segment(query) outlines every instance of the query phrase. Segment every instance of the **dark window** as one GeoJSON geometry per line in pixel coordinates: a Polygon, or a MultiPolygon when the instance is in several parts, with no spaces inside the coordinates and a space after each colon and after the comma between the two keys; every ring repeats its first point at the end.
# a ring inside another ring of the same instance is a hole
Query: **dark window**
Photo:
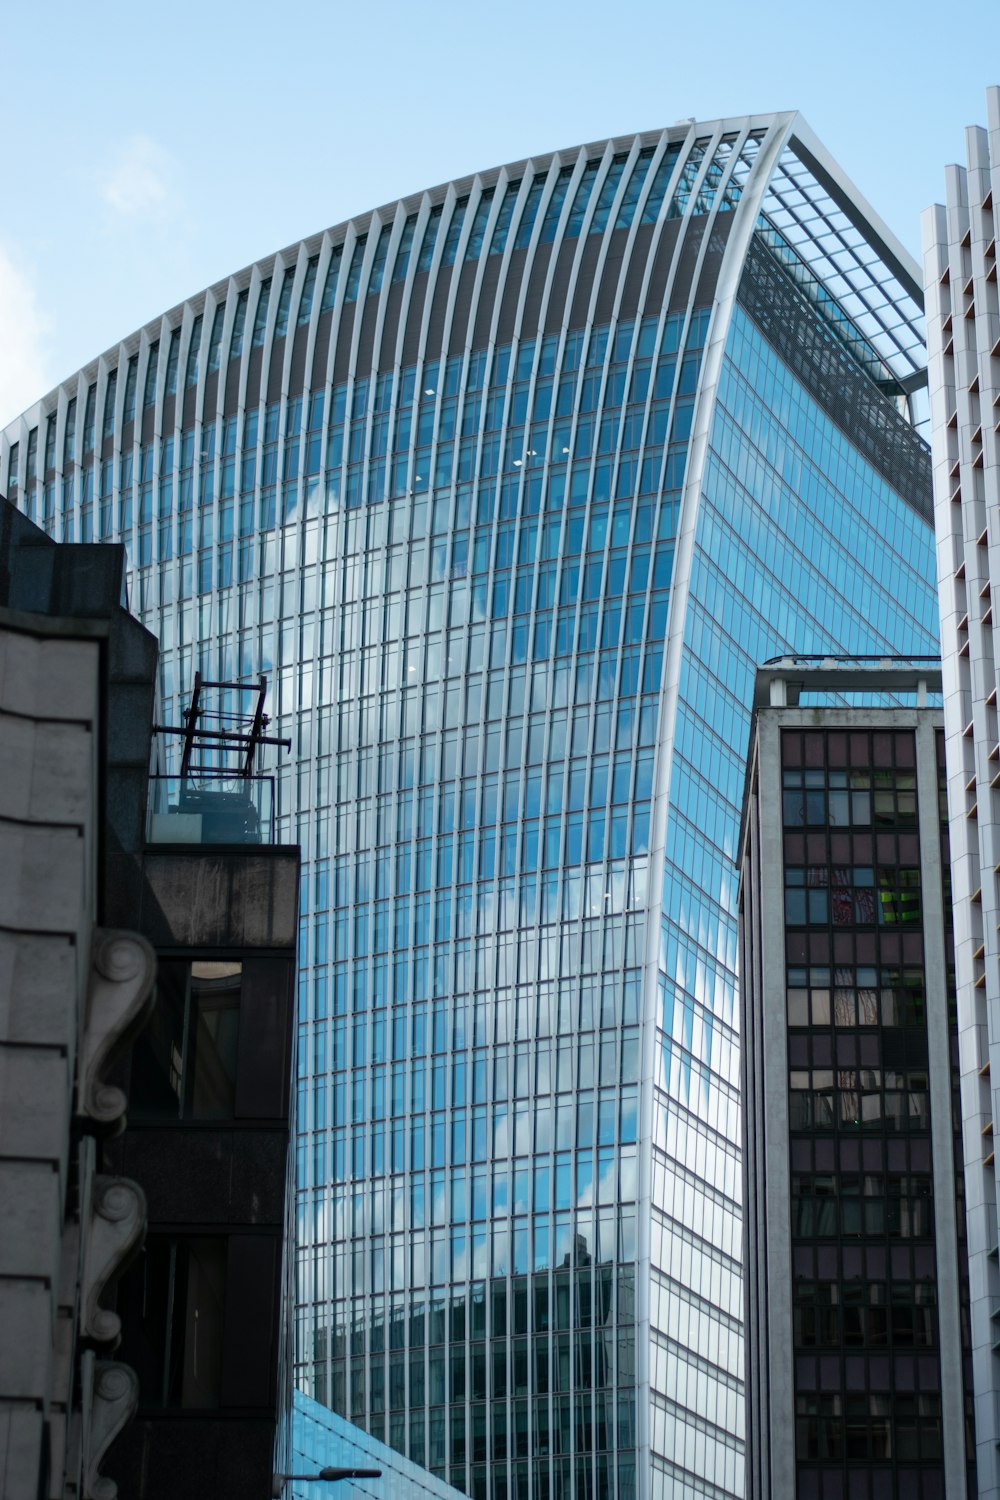
{"type": "Polygon", "coordinates": [[[500,254],[505,250],[511,220],[521,186],[521,179],[508,183],[494,230],[489,254],[500,254]]]}
{"type": "Polygon", "coordinates": [[[135,414],[138,356],[134,356],[128,361],[123,408],[123,421],[128,422],[134,420],[135,414]]]}
{"type": "Polygon", "coordinates": [[[203,324],[203,315],[199,314],[194,320],[188,352],[185,381],[185,389],[190,388],[197,385],[199,373],[199,359],[201,347],[203,324]]]}
{"type": "Polygon", "coordinates": [[[547,174],[541,173],[536,175],[523,207],[519,225],[515,236],[514,243],[515,248],[524,248],[529,244],[547,174]]]}
{"type": "Polygon", "coordinates": [[[319,257],[314,255],[308,262],[299,301],[299,307],[297,319],[297,325],[302,325],[308,322],[311,314],[319,257]]]}
{"type": "Polygon", "coordinates": [[[295,274],[295,267],[289,267],[285,271],[277,308],[274,335],[276,339],[283,337],[287,334],[290,304],[295,274]]]}
{"type": "MultiPolygon", "coordinates": [[[[180,329],[172,329],[168,351],[165,384],[165,394],[168,396],[176,394],[180,336],[180,329]]],[[[88,411],[89,409],[89,394],[88,396],[88,411]]]]}
{"type": "Polygon", "coordinates": [[[615,223],[615,229],[627,228],[631,225],[637,203],[646,178],[649,163],[654,153],[654,148],[644,148],[640,153],[634,165],[615,223]]]}
{"type": "Polygon", "coordinates": [[[603,232],[607,225],[610,212],[627,160],[628,153],[619,153],[613,157],[601,190],[590,227],[590,233],[603,232]]]}
{"type": "Polygon", "coordinates": [[[357,240],[355,244],[345,286],[345,302],[352,302],[357,299],[367,240],[367,235],[362,235],[357,240]]]}
{"type": "Polygon", "coordinates": [[[96,395],[96,385],[91,385],[88,390],[85,407],[83,441],[83,447],[84,455],[94,450],[95,413],[96,395]]]}
{"type": "Polygon", "coordinates": [[[235,309],[230,348],[230,360],[235,359],[242,354],[248,302],[248,289],[239,293],[235,309]]]}
{"type": "Polygon", "coordinates": [[[548,204],[540,233],[540,243],[546,243],[554,240],[563,205],[574,169],[573,167],[565,167],[559,172],[548,204]]]}
{"type": "Polygon", "coordinates": [[[226,1277],[226,1239],[214,1236],[164,1237],[149,1236],[140,1260],[130,1272],[122,1288],[122,1310],[128,1359],[139,1374],[141,1404],[158,1407],[215,1408],[221,1404],[226,1277]]]}
{"type": "Polygon", "coordinates": [[[481,254],[486,227],[494,196],[493,187],[483,190],[476,211],[465,252],[465,259],[476,259],[481,254]]]}
{"type": "Polygon", "coordinates": [[[468,202],[468,196],[457,198],[454,208],[444,246],[442,258],[442,264],[447,265],[453,264],[456,258],[458,244],[468,202]]]}
{"type": "Polygon", "coordinates": [[[403,280],[408,269],[416,222],[416,215],[410,215],[405,222],[397,250],[392,277],[393,282],[403,280]]]}
{"type": "Polygon", "coordinates": [[[117,386],[117,369],[110,372],[105,390],[102,434],[104,438],[110,437],[114,434],[115,411],[115,401],[117,386]]]}
{"type": "Polygon", "coordinates": [[[242,966],[239,962],[159,960],[156,1003],[152,1017],[137,1042],[133,1054],[130,1106],[135,1118],[206,1120],[232,1118],[235,1104],[242,966]]]}
{"type": "Polygon", "coordinates": [[[208,372],[212,372],[220,368],[221,358],[221,344],[222,340],[225,310],[225,303],[219,303],[215,309],[209,344],[208,361],[207,368],[208,372]]]}
{"type": "Polygon", "coordinates": [[[143,399],[143,409],[155,404],[159,353],[159,341],[155,341],[150,345],[145,375],[143,399]]]}
{"type": "Polygon", "coordinates": [[[566,238],[579,237],[584,217],[590,198],[593,186],[600,168],[600,160],[594,160],[587,162],[577,187],[572,206],[568,219],[565,234],[566,238]]]}
{"type": "MultiPolygon", "coordinates": [[[[68,402],[64,432],[63,457],[63,465],[64,469],[75,461],[75,446],[77,402],[75,397],[68,402]]],[[[12,449],[12,457],[15,450],[12,449]]]]}
{"type": "Polygon", "coordinates": [[[263,345],[265,337],[268,308],[271,288],[271,277],[261,281],[255,313],[251,342],[251,347],[258,347],[263,345]]]}
{"type": "Polygon", "coordinates": [[[642,224],[651,224],[655,222],[662,207],[667,186],[681,151],[680,145],[675,144],[668,147],[654,176],[650,192],[643,210],[641,220],[642,224]]]}
{"type": "Polygon", "coordinates": [[[326,277],[320,312],[328,311],[334,304],[342,259],[343,247],[338,245],[332,251],[326,277]]]}
{"type": "Polygon", "coordinates": [[[442,213],[442,206],[438,205],[430,210],[429,216],[425,226],[417,266],[418,273],[429,270],[431,264],[442,213]]]}
{"type": "Polygon", "coordinates": [[[391,224],[386,224],[381,227],[370,272],[366,296],[374,295],[381,290],[388,251],[389,240],[391,233],[391,224]]]}

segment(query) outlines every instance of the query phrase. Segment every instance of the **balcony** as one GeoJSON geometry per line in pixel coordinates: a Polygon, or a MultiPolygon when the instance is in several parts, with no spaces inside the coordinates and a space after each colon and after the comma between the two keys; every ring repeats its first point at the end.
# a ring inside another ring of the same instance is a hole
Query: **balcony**
{"type": "Polygon", "coordinates": [[[258,771],[259,758],[264,746],[289,749],[291,741],[266,734],[270,721],[264,711],[267,683],[264,674],[251,682],[208,681],[196,672],[190,706],[183,712],[183,725],[155,725],[154,770],[150,773],[147,802],[146,836],[148,844],[223,845],[261,845],[275,842],[275,777],[258,771]],[[179,771],[172,773],[168,768],[173,737],[180,739],[179,771]]]}
{"type": "Polygon", "coordinates": [[[149,844],[265,844],[275,841],[275,792],[273,776],[233,777],[225,773],[213,775],[200,770],[196,780],[179,775],[154,775],[150,777],[147,805],[146,839],[149,844]]]}

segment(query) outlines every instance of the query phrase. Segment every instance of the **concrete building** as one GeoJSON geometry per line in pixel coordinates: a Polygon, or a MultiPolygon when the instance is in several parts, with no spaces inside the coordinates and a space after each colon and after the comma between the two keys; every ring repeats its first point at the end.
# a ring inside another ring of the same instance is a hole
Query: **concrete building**
{"type": "Polygon", "coordinates": [[[279,838],[303,846],[295,1380],[301,1390],[476,1500],[741,1496],[744,1488],[735,855],[755,663],[783,650],[935,651],[937,626],[928,452],[910,420],[925,364],[919,270],[797,114],[774,114],[680,125],[542,154],[411,195],[264,258],[167,312],[73,375],[0,434],[0,476],[24,511],[55,536],[125,540],[136,610],[160,641],[163,713],[179,723],[196,680],[267,672],[291,757],[277,772],[279,838]]]}
{"type": "Polygon", "coordinates": [[[157,954],[157,1005],[123,1065],[121,1080],[129,1099],[129,1129],[105,1149],[112,1166],[143,1183],[149,1216],[143,1251],[119,1282],[116,1305],[122,1324],[121,1354],[138,1375],[138,1412],[108,1456],[107,1469],[125,1496],[172,1500],[180,1493],[234,1497],[269,1492],[276,1442],[290,1402],[290,1290],[285,1284],[292,1161],[289,1151],[299,850],[266,842],[200,844],[159,844],[143,850],[138,924],[157,954]]]}
{"type": "Polygon", "coordinates": [[[948,761],[963,1115],[980,1494],[993,1500],[1000,1496],[1000,1353],[995,1330],[1000,1301],[998,1170],[993,1141],[1000,1124],[1000,789],[997,708],[1000,614],[994,615],[994,595],[1000,583],[1000,304],[997,285],[997,240],[1000,233],[1000,88],[987,95],[988,127],[967,130],[967,167],[951,166],[946,171],[946,203],[927,210],[923,225],[935,511],[938,546],[944,710],[948,761]]]}
{"type": "Polygon", "coordinates": [[[749,1500],[974,1500],[976,1487],[955,999],[942,715],[926,701],[941,688],[940,664],[786,659],[758,672],[740,855],[740,926],[749,1500]],[[874,709],[877,694],[916,706],[874,709]]]}
{"type": "Polygon", "coordinates": [[[0,1142],[0,1488],[6,1500],[107,1500],[117,1492],[141,1500],[210,1493],[219,1496],[270,1493],[279,1418],[291,1408],[287,1271],[290,1093],[299,850],[276,846],[268,819],[234,816],[236,803],[253,803],[254,780],[193,766],[168,789],[176,811],[146,820],[157,662],[156,640],[125,610],[125,552],[115,545],[56,545],[5,501],[0,501],[0,1142]]]}
{"type": "Polygon", "coordinates": [[[135,1374],[114,1356],[120,1320],[105,1304],[116,1273],[145,1232],[145,1199],[139,1184],[107,1169],[103,1139],[122,1124],[127,1099],[109,1078],[116,1057],[150,1010],[155,963],[151,946],[104,900],[105,877],[117,850],[141,848],[143,803],[128,796],[137,771],[145,779],[154,684],[155,641],[117,606],[125,581],[122,548],[59,549],[5,502],[0,501],[0,986],[0,1490],[9,1500],[98,1495],[106,1449],[139,1399],[135,1374]]]}

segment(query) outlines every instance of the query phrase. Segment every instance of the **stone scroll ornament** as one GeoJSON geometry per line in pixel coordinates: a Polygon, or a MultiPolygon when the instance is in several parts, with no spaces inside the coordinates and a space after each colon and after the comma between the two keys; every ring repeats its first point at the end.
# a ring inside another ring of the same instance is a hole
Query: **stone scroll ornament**
{"type": "Polygon", "coordinates": [[[107,1072],[143,1026],[153,1006],[156,957],[146,938],[132,932],[94,929],[85,1021],[79,1051],[77,1114],[99,1126],[123,1128],[127,1098],[121,1089],[105,1081],[107,1072]]]}
{"type": "Polygon", "coordinates": [[[119,1486],[111,1477],[99,1474],[99,1465],[114,1439],[134,1414],[138,1404],[139,1382],[134,1370],[122,1363],[97,1359],[87,1354],[83,1373],[85,1391],[84,1414],[84,1456],[82,1500],[116,1500],[119,1486]]]}
{"type": "Polygon", "coordinates": [[[141,1245],[145,1232],[147,1212],[144,1193],[137,1183],[125,1177],[98,1174],[93,1177],[89,1212],[86,1220],[80,1307],[81,1334],[101,1344],[116,1344],[119,1338],[122,1323],[117,1313],[100,1306],[100,1297],[111,1278],[121,1272],[141,1245]]]}

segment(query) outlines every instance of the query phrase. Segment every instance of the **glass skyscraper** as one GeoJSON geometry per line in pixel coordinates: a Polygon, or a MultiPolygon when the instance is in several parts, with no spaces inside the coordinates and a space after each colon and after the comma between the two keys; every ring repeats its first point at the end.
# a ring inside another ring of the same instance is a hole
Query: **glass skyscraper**
{"type": "Polygon", "coordinates": [[[54,390],[0,437],[0,482],[23,509],[59,539],[125,538],[131,551],[133,608],[162,641],[165,713],[180,714],[198,668],[215,680],[268,672],[276,730],[295,742],[278,782],[279,837],[303,844],[299,1082],[296,1384],[436,1476],[484,1500],[581,1500],[740,1495],[744,1492],[735,860],[754,667],[777,652],[929,653],[937,643],[928,452],[909,421],[925,363],[918,270],[795,114],[692,124],[521,161],[394,203],[265,259],[168,312],[54,390]]]}

